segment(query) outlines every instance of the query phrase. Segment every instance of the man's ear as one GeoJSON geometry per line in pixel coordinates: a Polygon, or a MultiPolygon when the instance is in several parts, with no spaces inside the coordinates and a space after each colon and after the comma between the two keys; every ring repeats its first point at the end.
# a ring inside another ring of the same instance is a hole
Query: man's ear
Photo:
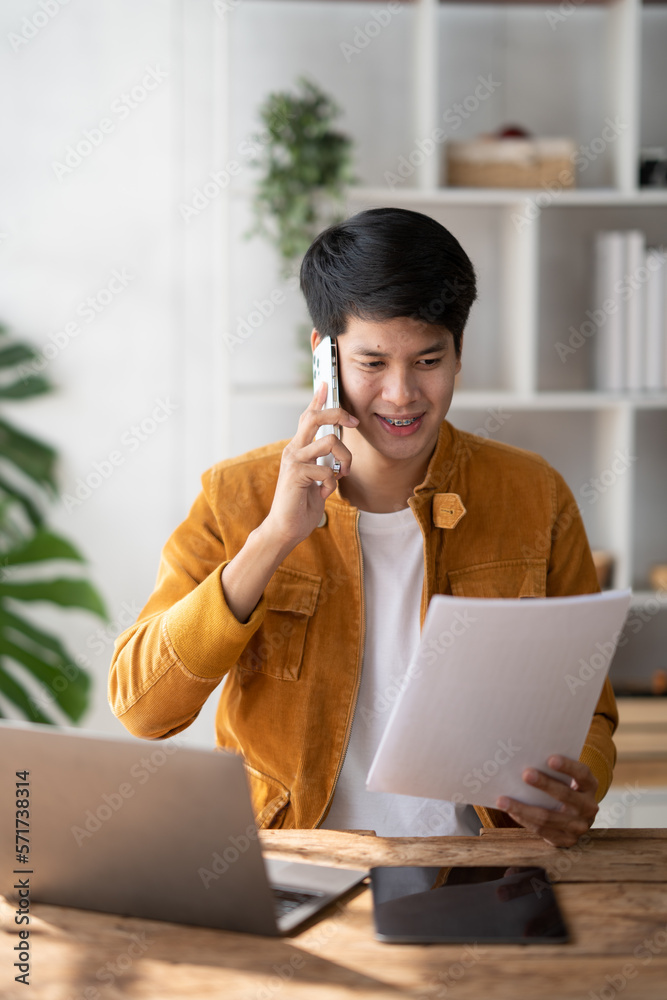
{"type": "Polygon", "coordinates": [[[322,338],[317,330],[314,327],[311,333],[311,348],[313,352],[321,341],[322,338]]]}
{"type": "Polygon", "coordinates": [[[462,365],[461,359],[463,343],[463,336],[462,334],[459,344],[459,351],[456,364],[455,371],[456,375],[460,372],[462,365]]]}

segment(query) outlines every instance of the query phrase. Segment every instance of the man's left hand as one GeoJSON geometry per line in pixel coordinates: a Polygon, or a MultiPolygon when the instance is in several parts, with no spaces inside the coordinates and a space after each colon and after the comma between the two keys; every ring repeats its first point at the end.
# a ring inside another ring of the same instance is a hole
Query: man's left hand
{"type": "Polygon", "coordinates": [[[587,765],[575,760],[560,756],[551,756],[547,762],[549,767],[570,777],[569,785],[533,768],[526,768],[521,776],[525,782],[548,793],[557,801],[558,805],[552,809],[524,804],[514,799],[501,796],[495,804],[526,829],[542,837],[547,843],[557,847],[571,847],[590,828],[598,811],[595,794],[599,783],[587,765]]]}

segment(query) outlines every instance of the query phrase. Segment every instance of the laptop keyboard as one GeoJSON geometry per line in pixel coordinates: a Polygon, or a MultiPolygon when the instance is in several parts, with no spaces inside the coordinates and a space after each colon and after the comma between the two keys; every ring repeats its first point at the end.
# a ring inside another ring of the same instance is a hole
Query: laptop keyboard
{"type": "Polygon", "coordinates": [[[314,891],[302,891],[274,885],[271,888],[274,899],[275,909],[277,918],[283,916],[289,913],[299,906],[314,899],[322,897],[325,893],[314,891]]]}

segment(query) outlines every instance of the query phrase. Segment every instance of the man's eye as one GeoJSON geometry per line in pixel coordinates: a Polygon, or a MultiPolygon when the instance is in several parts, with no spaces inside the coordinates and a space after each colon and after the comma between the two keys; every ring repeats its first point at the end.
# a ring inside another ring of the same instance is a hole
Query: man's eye
{"type": "Polygon", "coordinates": [[[432,358],[428,359],[420,359],[420,363],[427,367],[432,367],[438,364],[442,359],[440,358],[432,358]]]}
{"type": "Polygon", "coordinates": [[[373,362],[362,362],[362,367],[366,368],[370,368],[374,369],[379,367],[384,363],[381,361],[375,361],[373,362]]]}

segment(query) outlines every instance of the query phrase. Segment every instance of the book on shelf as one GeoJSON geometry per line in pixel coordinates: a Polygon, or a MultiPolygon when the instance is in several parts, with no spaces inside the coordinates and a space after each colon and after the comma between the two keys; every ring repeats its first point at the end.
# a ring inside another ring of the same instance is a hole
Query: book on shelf
{"type": "Polygon", "coordinates": [[[649,248],[647,252],[647,268],[649,272],[646,293],[646,318],[645,387],[650,390],[658,391],[667,387],[667,279],[666,270],[667,246],[657,248],[649,248]]]}
{"type": "Polygon", "coordinates": [[[597,329],[596,343],[595,383],[597,388],[607,391],[661,391],[667,388],[667,280],[665,272],[667,247],[646,247],[645,234],[638,230],[602,231],[596,234],[594,245],[594,305],[597,329]]]}
{"type": "Polygon", "coordinates": [[[596,384],[599,389],[617,391],[625,388],[625,340],[621,289],[626,259],[625,239],[621,232],[598,232],[595,242],[595,315],[603,319],[597,323],[596,348],[596,384]]]}

